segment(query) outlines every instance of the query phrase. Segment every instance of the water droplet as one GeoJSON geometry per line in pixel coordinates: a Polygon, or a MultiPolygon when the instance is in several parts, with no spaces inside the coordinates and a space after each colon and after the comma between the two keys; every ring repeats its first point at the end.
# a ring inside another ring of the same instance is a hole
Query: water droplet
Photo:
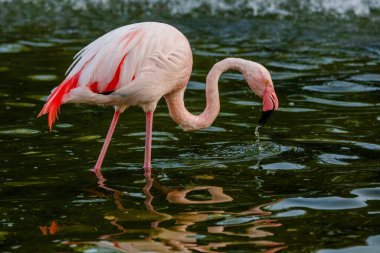
{"type": "Polygon", "coordinates": [[[260,141],[259,128],[262,126],[258,125],[257,125],[255,129],[256,143],[256,144],[260,153],[261,150],[260,141]]]}
{"type": "Polygon", "coordinates": [[[258,142],[259,140],[259,131],[260,125],[257,125],[255,129],[255,137],[256,135],[258,142]]]}

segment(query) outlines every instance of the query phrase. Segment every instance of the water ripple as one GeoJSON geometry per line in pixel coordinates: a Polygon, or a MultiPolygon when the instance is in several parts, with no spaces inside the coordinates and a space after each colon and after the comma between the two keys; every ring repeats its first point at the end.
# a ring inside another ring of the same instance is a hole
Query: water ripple
{"type": "Polygon", "coordinates": [[[25,52],[31,50],[27,47],[19,44],[14,43],[16,44],[0,44],[0,54],[3,53],[16,53],[25,52]]]}
{"type": "Polygon", "coordinates": [[[330,197],[324,197],[306,198],[302,197],[294,198],[289,198],[281,201],[270,206],[268,210],[274,211],[287,209],[292,208],[308,208],[318,210],[343,210],[361,208],[367,206],[367,200],[380,200],[380,188],[365,188],[361,189],[356,189],[350,193],[358,196],[354,198],[346,198],[334,196],[330,197]]]}
{"type": "Polygon", "coordinates": [[[269,62],[268,65],[272,67],[275,67],[285,69],[302,71],[307,70],[314,70],[319,68],[319,66],[315,65],[294,63],[284,62],[269,62]]]}
{"type": "Polygon", "coordinates": [[[32,129],[21,128],[17,128],[17,129],[4,130],[0,131],[0,134],[7,135],[34,135],[40,133],[40,131],[32,129]]]}
{"type": "Polygon", "coordinates": [[[305,167],[304,165],[300,164],[291,163],[287,162],[281,162],[279,163],[275,163],[265,164],[261,165],[263,169],[268,170],[295,170],[304,169],[305,167]]]}
{"type": "MultiPolygon", "coordinates": [[[[292,146],[286,146],[267,141],[263,141],[259,143],[244,143],[234,144],[229,142],[215,143],[209,143],[207,147],[198,149],[196,153],[192,152],[187,152],[180,155],[182,159],[188,159],[192,161],[197,160],[204,160],[208,162],[213,161],[213,165],[220,165],[226,163],[231,163],[249,161],[259,161],[266,158],[273,157],[285,152],[293,152],[298,153],[303,151],[303,148],[292,146]]],[[[263,165],[264,169],[301,169],[305,166],[299,164],[291,163],[275,163],[271,164],[267,164],[263,165]]],[[[255,168],[258,166],[256,165],[251,168],[255,168]]]]}
{"type": "Polygon", "coordinates": [[[378,87],[374,87],[362,85],[356,83],[344,81],[332,81],[322,85],[318,85],[306,86],[302,88],[305,90],[314,91],[326,93],[339,93],[358,92],[368,92],[373,91],[380,90],[380,88],[378,87]]]}
{"type": "Polygon", "coordinates": [[[380,146],[379,144],[364,142],[360,142],[347,140],[331,139],[310,139],[312,138],[306,139],[295,138],[290,140],[299,142],[308,143],[328,143],[333,144],[331,143],[340,144],[347,144],[352,145],[365,149],[369,150],[378,151],[380,150],[380,146]]]}
{"type": "Polygon", "coordinates": [[[309,96],[303,95],[299,97],[303,97],[300,99],[297,98],[293,100],[296,101],[302,101],[320,104],[333,106],[342,107],[369,107],[374,106],[374,104],[361,102],[343,101],[334,100],[328,99],[317,98],[309,96]]]}
{"type": "Polygon", "coordinates": [[[319,161],[324,164],[343,165],[349,165],[350,163],[341,160],[354,160],[359,159],[359,157],[355,155],[356,156],[351,156],[336,154],[322,154],[318,156],[319,161]]]}
{"type": "Polygon", "coordinates": [[[53,81],[57,79],[58,77],[56,75],[46,74],[39,74],[37,75],[29,75],[28,78],[34,81],[53,81]]]}
{"type": "Polygon", "coordinates": [[[316,252],[319,253],[376,253],[380,252],[380,235],[374,235],[376,236],[372,236],[368,237],[366,241],[367,245],[365,246],[358,246],[350,247],[339,249],[323,249],[316,252]]]}
{"type": "Polygon", "coordinates": [[[374,74],[370,73],[372,74],[363,74],[355,75],[350,78],[350,80],[358,81],[369,82],[380,82],[380,74],[374,74]]]}

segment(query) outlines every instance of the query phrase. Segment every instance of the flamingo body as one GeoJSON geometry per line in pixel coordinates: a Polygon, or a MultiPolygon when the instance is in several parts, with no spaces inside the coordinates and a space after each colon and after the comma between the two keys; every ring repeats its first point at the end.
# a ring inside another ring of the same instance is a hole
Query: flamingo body
{"type": "Polygon", "coordinates": [[[184,35],[175,28],[167,24],[152,22],[144,22],[120,27],[100,37],[81,50],[74,58],[74,62],[69,68],[65,80],[56,88],[52,92],[38,116],[48,113],[48,122],[50,129],[57,117],[60,106],[65,103],[80,103],[106,105],[111,105],[115,107],[115,113],[100,155],[94,169],[99,169],[103,160],[120,114],[130,106],[141,106],[146,113],[146,139],[144,168],[150,174],[151,142],[153,113],[159,100],[165,97],[171,117],[186,130],[193,130],[206,127],[212,124],[220,110],[218,87],[217,82],[221,74],[229,69],[235,69],[242,73],[252,91],[258,96],[263,98],[263,111],[267,113],[263,122],[270,113],[278,108],[278,102],[269,72],[261,65],[254,62],[236,58],[228,58],[215,64],[208,75],[206,81],[206,107],[203,113],[199,115],[193,115],[185,109],[183,98],[185,89],[191,74],[192,66],[192,52],[188,41],[184,35]]]}
{"type": "Polygon", "coordinates": [[[191,73],[192,65],[192,55],[190,46],[184,35],[173,27],[162,23],[147,22],[124,26],[114,30],[97,39],[80,51],[75,57],[74,63],[69,68],[66,79],[51,93],[39,116],[49,112],[49,127],[51,128],[56,118],[60,105],[64,103],[111,104],[124,108],[136,105],[142,106],[147,111],[153,110],[161,97],[174,90],[185,87],[191,73]],[[115,97],[112,101],[106,94],[122,90],[123,94],[122,102],[115,97]]]}

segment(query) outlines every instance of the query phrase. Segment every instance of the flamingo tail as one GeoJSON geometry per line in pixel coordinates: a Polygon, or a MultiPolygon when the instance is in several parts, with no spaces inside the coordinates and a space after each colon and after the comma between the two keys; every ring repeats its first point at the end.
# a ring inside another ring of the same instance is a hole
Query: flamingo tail
{"type": "Polygon", "coordinates": [[[70,92],[73,88],[77,87],[79,78],[80,76],[80,72],[78,72],[78,73],[71,77],[64,80],[57,88],[53,90],[51,94],[48,98],[45,104],[40,112],[37,117],[39,117],[43,115],[48,113],[48,124],[51,131],[52,127],[52,126],[58,116],[59,109],[62,103],[62,99],[64,95],[70,92]]]}

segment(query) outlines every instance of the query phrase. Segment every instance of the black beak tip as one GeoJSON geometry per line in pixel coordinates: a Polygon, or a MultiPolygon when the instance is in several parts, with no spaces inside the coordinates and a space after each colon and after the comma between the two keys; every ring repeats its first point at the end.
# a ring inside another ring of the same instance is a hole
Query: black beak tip
{"type": "Polygon", "coordinates": [[[264,125],[270,116],[274,111],[275,110],[270,110],[266,111],[263,111],[260,119],[258,124],[260,127],[264,126],[264,125]]]}

